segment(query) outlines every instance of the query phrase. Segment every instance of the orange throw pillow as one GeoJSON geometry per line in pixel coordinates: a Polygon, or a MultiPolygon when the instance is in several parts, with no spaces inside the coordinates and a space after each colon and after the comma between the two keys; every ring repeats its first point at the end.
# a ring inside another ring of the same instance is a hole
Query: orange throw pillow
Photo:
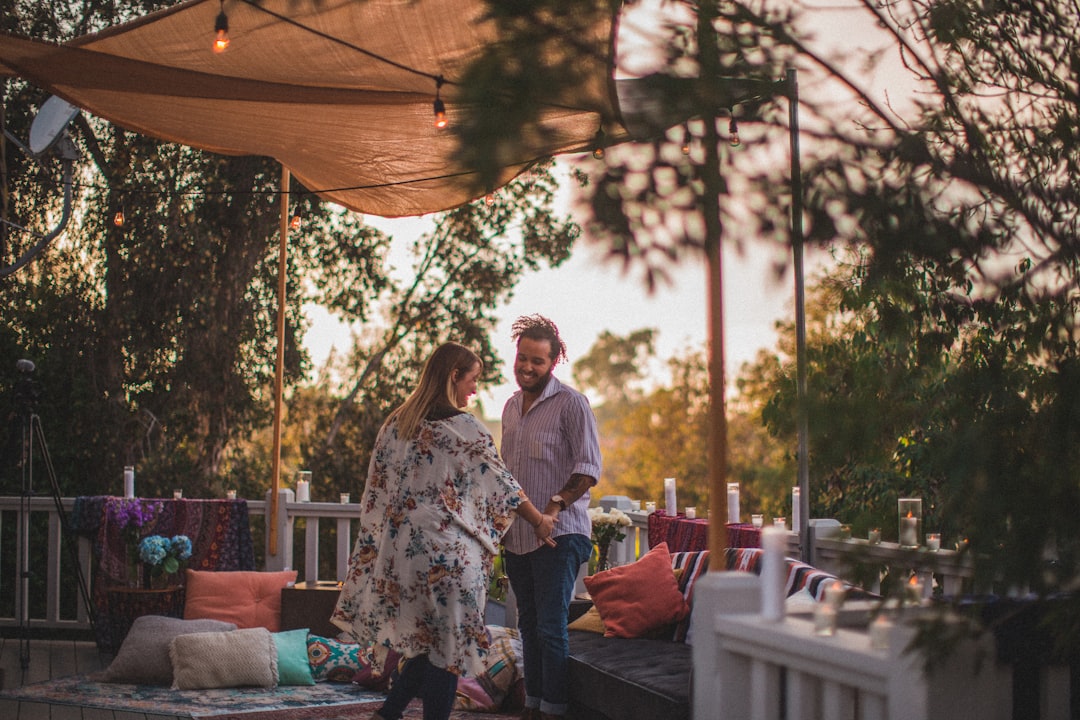
{"type": "Polygon", "coordinates": [[[263,627],[272,632],[280,631],[281,599],[281,590],[297,578],[297,570],[270,572],[248,571],[199,571],[187,569],[186,577],[184,619],[213,619],[234,623],[239,629],[263,627]]]}
{"type": "Polygon", "coordinates": [[[632,638],[641,636],[651,629],[683,619],[690,612],[671,568],[671,557],[666,543],[660,543],[636,562],[586,577],[584,582],[602,619],[606,637],[632,638]]]}

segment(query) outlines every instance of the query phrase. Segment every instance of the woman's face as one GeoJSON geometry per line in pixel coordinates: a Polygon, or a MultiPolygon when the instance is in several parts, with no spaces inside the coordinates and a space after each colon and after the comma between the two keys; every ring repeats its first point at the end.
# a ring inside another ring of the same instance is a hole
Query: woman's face
{"type": "Polygon", "coordinates": [[[471,397],[477,393],[477,384],[481,370],[481,366],[477,362],[469,372],[463,373],[459,371],[455,371],[453,378],[453,394],[455,405],[459,408],[463,408],[467,406],[471,397]]]}

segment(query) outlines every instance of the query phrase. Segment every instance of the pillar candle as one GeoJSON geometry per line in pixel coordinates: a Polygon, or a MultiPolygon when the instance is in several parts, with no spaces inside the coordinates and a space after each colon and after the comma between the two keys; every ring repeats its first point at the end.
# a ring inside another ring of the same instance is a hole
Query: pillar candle
{"type": "Polygon", "coordinates": [[[913,547],[918,546],[917,529],[917,518],[909,516],[900,518],[899,539],[900,546],[913,547]]]}
{"type": "Polygon", "coordinates": [[[677,515],[675,478],[664,478],[665,510],[668,515],[673,516],[677,515]]]}
{"type": "Polygon", "coordinates": [[[801,530],[801,489],[797,486],[792,487],[792,510],[791,514],[792,520],[792,530],[797,533],[801,530]]]}
{"type": "Polygon", "coordinates": [[[297,502],[310,502],[310,482],[301,480],[297,482],[296,489],[296,498],[297,502]]]}
{"type": "Polygon", "coordinates": [[[135,498],[134,483],[134,471],[133,466],[125,466],[123,474],[124,498],[135,498]]]}
{"type": "Polygon", "coordinates": [[[784,557],[786,546],[785,533],[777,528],[767,527],[762,529],[761,542],[762,550],[761,563],[762,615],[765,620],[778,621],[784,618],[786,569],[784,557]]]}
{"type": "Polygon", "coordinates": [[[739,490],[739,483],[727,483],[727,491],[728,523],[737,523],[740,521],[739,490]]]}

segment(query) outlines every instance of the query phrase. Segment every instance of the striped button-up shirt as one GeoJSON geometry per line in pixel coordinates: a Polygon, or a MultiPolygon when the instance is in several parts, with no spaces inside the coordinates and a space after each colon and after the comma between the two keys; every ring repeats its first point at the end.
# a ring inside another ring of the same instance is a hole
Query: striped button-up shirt
{"type": "MultiPolygon", "coordinates": [[[[520,390],[510,398],[503,410],[501,453],[504,461],[531,501],[542,511],[552,496],[560,491],[573,474],[583,474],[598,480],[600,476],[601,462],[597,424],[587,397],[552,377],[526,414],[522,416],[523,394],[520,390]]],[[[560,513],[552,537],[575,533],[591,536],[591,525],[587,512],[591,493],[587,493],[560,513]]],[[[517,516],[503,540],[506,551],[523,555],[538,548],[539,543],[530,524],[517,516]]]]}

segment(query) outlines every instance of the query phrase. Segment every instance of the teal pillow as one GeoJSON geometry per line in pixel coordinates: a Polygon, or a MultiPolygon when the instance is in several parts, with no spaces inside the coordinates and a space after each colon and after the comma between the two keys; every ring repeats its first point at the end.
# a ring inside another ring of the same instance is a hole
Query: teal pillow
{"type": "Polygon", "coordinates": [[[272,635],[277,650],[278,660],[278,685],[314,685],[315,682],[308,659],[307,640],[309,630],[305,628],[279,632],[272,635]]]}

